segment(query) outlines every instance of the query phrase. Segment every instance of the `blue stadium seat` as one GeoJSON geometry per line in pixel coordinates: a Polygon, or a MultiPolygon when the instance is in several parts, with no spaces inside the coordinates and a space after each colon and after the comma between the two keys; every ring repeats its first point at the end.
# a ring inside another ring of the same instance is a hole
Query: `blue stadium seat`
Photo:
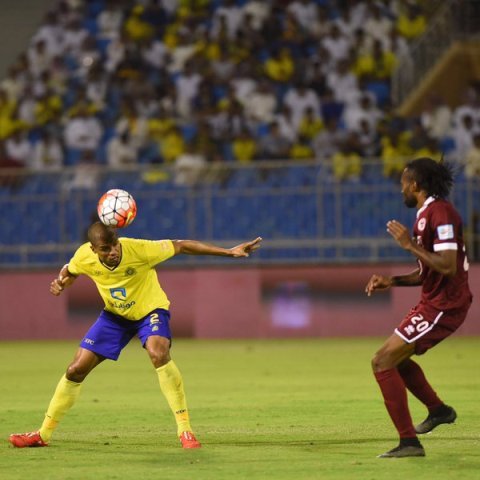
{"type": "Polygon", "coordinates": [[[96,45],[102,56],[103,57],[107,56],[106,55],[107,50],[109,43],[110,45],[111,40],[106,38],[97,38],[96,41],[96,45]]]}
{"type": "Polygon", "coordinates": [[[83,21],[83,26],[90,34],[91,35],[95,36],[96,35],[98,31],[97,22],[95,18],[85,18],[83,21]]]}
{"type": "Polygon", "coordinates": [[[451,152],[455,149],[455,140],[451,137],[445,137],[440,140],[439,149],[445,154],[447,154],[451,152]]]}
{"type": "Polygon", "coordinates": [[[262,137],[268,134],[269,132],[269,124],[267,123],[259,123],[257,126],[256,131],[255,133],[257,137],[262,137]]]}
{"type": "Polygon", "coordinates": [[[390,91],[390,87],[387,81],[372,81],[367,84],[366,89],[370,92],[374,94],[377,100],[377,105],[381,108],[387,104],[390,100],[391,93],[390,91]]]}
{"type": "Polygon", "coordinates": [[[76,71],[78,68],[78,64],[76,59],[71,55],[67,54],[68,55],[63,56],[64,66],[72,72],[76,71]]]}
{"type": "Polygon", "coordinates": [[[76,149],[66,148],[65,151],[64,163],[66,166],[70,166],[77,165],[79,162],[82,155],[81,151],[76,149]]]}
{"type": "Polygon", "coordinates": [[[227,88],[223,85],[215,85],[213,88],[213,93],[214,97],[217,102],[221,100],[226,97],[227,93],[227,88]]]}
{"type": "Polygon", "coordinates": [[[102,0],[90,0],[86,2],[85,1],[86,13],[86,14],[89,19],[93,19],[97,17],[102,11],[105,7],[105,2],[102,0]]]}
{"type": "Polygon", "coordinates": [[[186,142],[189,142],[194,139],[195,136],[197,132],[197,128],[196,125],[192,124],[185,124],[181,126],[181,132],[183,137],[186,142]]]}

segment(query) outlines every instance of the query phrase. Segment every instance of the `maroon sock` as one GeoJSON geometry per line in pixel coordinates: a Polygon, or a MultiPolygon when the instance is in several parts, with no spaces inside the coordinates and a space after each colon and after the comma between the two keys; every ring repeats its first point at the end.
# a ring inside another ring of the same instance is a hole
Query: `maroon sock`
{"type": "Polygon", "coordinates": [[[428,382],[421,368],[417,363],[410,359],[397,368],[401,376],[407,389],[421,402],[428,408],[429,412],[431,412],[444,405],[428,382]]]}
{"type": "Polygon", "coordinates": [[[399,434],[400,438],[413,438],[417,436],[413,425],[411,416],[408,408],[407,393],[404,382],[397,369],[393,368],[379,372],[375,372],[374,374],[383,396],[387,410],[399,434]]]}

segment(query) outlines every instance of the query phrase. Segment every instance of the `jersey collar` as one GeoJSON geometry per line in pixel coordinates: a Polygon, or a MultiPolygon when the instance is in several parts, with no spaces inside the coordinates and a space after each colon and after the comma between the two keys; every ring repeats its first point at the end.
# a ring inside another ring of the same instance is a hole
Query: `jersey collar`
{"type": "Polygon", "coordinates": [[[428,206],[430,204],[436,200],[436,198],[432,196],[429,196],[425,201],[422,207],[417,211],[416,218],[418,219],[419,217],[424,211],[428,206]]]}

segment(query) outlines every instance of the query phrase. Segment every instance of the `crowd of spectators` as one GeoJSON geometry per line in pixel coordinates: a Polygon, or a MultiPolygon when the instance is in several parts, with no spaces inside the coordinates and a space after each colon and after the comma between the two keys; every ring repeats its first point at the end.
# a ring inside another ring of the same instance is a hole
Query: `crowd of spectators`
{"type": "MultiPolygon", "coordinates": [[[[385,176],[396,176],[410,155],[428,155],[439,159],[446,146],[454,157],[463,160],[467,176],[480,173],[480,91],[472,86],[463,105],[453,111],[438,97],[431,96],[421,117],[411,119],[399,118],[390,102],[390,79],[397,64],[410,58],[410,42],[425,32],[426,22],[421,1],[375,0],[62,0],[47,14],[26,51],[19,56],[0,85],[0,165],[23,166],[39,170],[58,169],[65,165],[78,165],[87,171],[92,164],[105,163],[114,168],[139,163],[176,165],[178,184],[193,184],[204,166],[213,162],[251,163],[257,160],[313,159],[330,167],[335,180],[360,179],[364,157],[381,157],[385,176]]],[[[88,186],[79,174],[79,187],[88,186]]]]}

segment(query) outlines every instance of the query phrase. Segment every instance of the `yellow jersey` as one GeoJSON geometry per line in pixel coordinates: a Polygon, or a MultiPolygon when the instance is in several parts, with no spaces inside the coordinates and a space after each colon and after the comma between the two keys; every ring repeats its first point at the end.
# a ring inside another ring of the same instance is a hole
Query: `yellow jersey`
{"type": "Polygon", "coordinates": [[[91,249],[91,244],[87,242],[79,247],[68,264],[68,270],[73,276],[83,274],[89,276],[94,282],[105,304],[105,309],[128,320],[134,321],[139,320],[155,309],[160,308],[168,310],[170,303],[158,280],[155,266],[170,258],[175,254],[172,240],[164,240],[154,241],[121,237],[119,241],[121,245],[121,258],[119,264],[112,268],[103,264],[91,249]]]}

